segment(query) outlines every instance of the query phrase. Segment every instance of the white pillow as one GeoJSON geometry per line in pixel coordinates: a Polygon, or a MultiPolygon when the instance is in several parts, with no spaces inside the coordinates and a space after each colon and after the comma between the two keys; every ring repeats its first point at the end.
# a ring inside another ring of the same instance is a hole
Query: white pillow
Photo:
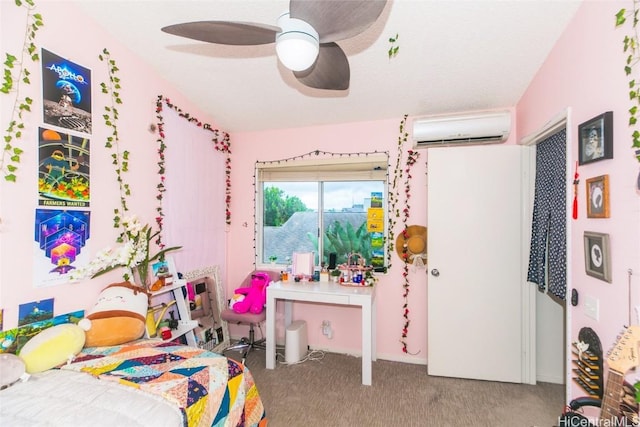
{"type": "Polygon", "coordinates": [[[25,376],[25,365],[22,359],[11,353],[2,353],[0,356],[0,390],[6,388],[25,376]]]}

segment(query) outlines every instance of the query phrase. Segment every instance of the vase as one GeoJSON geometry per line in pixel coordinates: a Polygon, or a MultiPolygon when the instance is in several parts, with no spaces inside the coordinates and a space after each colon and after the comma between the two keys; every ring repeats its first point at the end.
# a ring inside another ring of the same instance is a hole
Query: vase
{"type": "Polygon", "coordinates": [[[138,266],[131,269],[132,275],[132,281],[135,285],[140,287],[147,291],[149,290],[149,286],[150,284],[148,276],[148,270],[143,269],[138,266]]]}

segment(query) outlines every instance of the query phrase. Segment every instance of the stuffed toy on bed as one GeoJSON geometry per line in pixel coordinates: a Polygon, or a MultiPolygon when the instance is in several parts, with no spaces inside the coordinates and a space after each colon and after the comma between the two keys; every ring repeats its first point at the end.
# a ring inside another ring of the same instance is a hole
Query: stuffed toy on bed
{"type": "Polygon", "coordinates": [[[237,313],[243,313],[250,312],[255,314],[259,314],[263,311],[266,301],[266,289],[270,281],[270,277],[267,273],[257,272],[252,275],[251,283],[250,286],[238,288],[233,292],[236,294],[244,295],[244,299],[235,303],[232,308],[237,313]]]}
{"type": "Polygon", "coordinates": [[[143,289],[128,282],[113,283],[102,290],[94,307],[85,318],[80,321],[79,325],[86,329],[85,347],[108,346],[123,344],[141,338],[145,331],[145,321],[149,303],[147,294],[143,289]]]}
{"type": "Polygon", "coordinates": [[[72,360],[82,349],[85,343],[85,336],[86,332],[81,326],[71,323],[65,323],[56,325],[43,330],[27,341],[18,354],[23,363],[28,374],[42,372],[72,360]]]}

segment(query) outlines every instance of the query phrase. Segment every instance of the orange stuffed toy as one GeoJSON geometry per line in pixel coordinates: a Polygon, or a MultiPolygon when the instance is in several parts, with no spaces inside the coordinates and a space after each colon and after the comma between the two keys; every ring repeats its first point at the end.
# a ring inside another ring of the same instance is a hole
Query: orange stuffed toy
{"type": "Polygon", "coordinates": [[[85,347],[106,346],[118,345],[135,340],[142,337],[145,331],[145,321],[149,303],[147,294],[143,289],[128,282],[121,282],[112,284],[103,289],[95,305],[86,317],[78,323],[86,332],[85,347]]]}

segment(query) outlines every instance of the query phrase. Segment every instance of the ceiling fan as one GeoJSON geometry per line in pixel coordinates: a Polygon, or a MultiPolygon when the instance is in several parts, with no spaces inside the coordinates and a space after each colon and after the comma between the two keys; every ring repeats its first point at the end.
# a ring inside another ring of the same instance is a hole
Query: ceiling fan
{"type": "Polygon", "coordinates": [[[164,27],[162,31],[174,35],[211,43],[231,45],[257,45],[275,43],[277,56],[284,66],[293,71],[294,76],[303,84],[312,88],[332,90],[345,90],[349,88],[350,74],[349,63],[345,53],[335,42],[352,37],[362,32],[377,20],[385,6],[387,0],[290,0],[289,9],[278,18],[277,26],[255,23],[228,21],[202,21],[177,24],[164,27]]]}

